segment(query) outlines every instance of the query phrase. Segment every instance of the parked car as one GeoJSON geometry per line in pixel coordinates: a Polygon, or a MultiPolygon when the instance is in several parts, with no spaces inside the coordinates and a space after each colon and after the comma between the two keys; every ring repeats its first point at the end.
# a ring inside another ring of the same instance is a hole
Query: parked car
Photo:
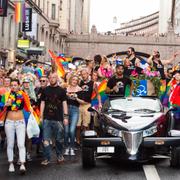
{"type": "Polygon", "coordinates": [[[155,97],[110,97],[104,104],[100,112],[99,111],[91,107],[89,111],[97,114],[97,119],[99,123],[99,132],[93,131],[95,130],[85,131],[82,135],[82,163],[83,167],[91,167],[95,166],[97,157],[100,158],[108,157],[109,158],[117,158],[126,160],[137,161],[146,161],[152,158],[156,157],[170,157],[170,165],[175,167],[180,165],[180,121],[179,116],[176,120],[175,115],[175,109],[169,109],[167,113],[165,113],[159,99],[155,97]]]}

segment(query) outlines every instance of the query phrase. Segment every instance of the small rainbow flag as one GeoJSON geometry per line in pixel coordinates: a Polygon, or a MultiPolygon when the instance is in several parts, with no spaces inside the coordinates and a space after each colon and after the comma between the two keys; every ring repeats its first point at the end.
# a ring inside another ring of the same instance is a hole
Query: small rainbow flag
{"type": "Polygon", "coordinates": [[[166,85],[166,80],[161,80],[160,90],[159,95],[160,101],[163,102],[164,97],[166,93],[166,88],[167,90],[166,85]]]}
{"type": "Polygon", "coordinates": [[[55,58],[57,59],[57,60],[61,62],[65,62],[66,60],[66,58],[59,56],[55,58]]]}
{"type": "Polygon", "coordinates": [[[97,92],[99,94],[101,98],[101,102],[102,104],[106,101],[108,97],[106,93],[105,92],[107,85],[107,80],[105,79],[99,84],[98,88],[98,92],[94,91],[93,92],[91,98],[91,105],[95,107],[98,107],[98,105],[97,92]]]}
{"type": "Polygon", "coordinates": [[[40,119],[40,113],[39,108],[35,108],[34,110],[33,108],[33,114],[39,127],[42,127],[42,123],[40,119]]]}
{"type": "Polygon", "coordinates": [[[35,75],[39,78],[41,78],[44,74],[44,69],[39,67],[40,68],[36,68],[35,71],[35,75]]]}
{"type": "Polygon", "coordinates": [[[21,22],[25,22],[25,10],[26,12],[25,2],[23,1],[21,2],[16,2],[15,5],[15,21],[17,24],[21,22]]]}
{"type": "Polygon", "coordinates": [[[176,80],[175,79],[171,79],[173,80],[169,81],[166,87],[166,91],[165,92],[161,98],[162,105],[165,107],[170,107],[169,96],[170,93],[173,87],[176,83],[176,80]]]}
{"type": "Polygon", "coordinates": [[[65,73],[64,67],[63,66],[60,60],[61,58],[61,60],[65,58],[61,57],[57,57],[51,50],[47,51],[49,52],[51,59],[52,57],[53,62],[51,63],[55,64],[55,65],[57,68],[57,72],[59,77],[64,77],[65,73]]]}
{"type": "Polygon", "coordinates": [[[64,77],[65,73],[64,67],[63,66],[61,62],[59,61],[57,60],[59,59],[55,59],[55,64],[57,68],[57,72],[59,77],[64,77]]]}

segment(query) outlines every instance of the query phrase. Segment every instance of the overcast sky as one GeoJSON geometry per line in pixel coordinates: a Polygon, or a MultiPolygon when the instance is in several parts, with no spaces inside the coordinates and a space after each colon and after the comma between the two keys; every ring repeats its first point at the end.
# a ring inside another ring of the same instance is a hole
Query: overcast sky
{"type": "Polygon", "coordinates": [[[92,25],[96,25],[98,32],[105,32],[110,30],[111,31],[116,28],[120,27],[120,23],[125,22],[144,16],[148,15],[155,12],[159,10],[159,0],[90,0],[91,2],[90,26],[91,29],[92,25]],[[113,17],[117,17],[117,23],[113,23],[113,17]]]}

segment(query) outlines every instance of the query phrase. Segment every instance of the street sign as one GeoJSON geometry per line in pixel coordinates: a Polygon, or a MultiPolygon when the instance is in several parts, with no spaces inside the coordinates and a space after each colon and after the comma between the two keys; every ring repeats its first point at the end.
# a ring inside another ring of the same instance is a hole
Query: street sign
{"type": "Polygon", "coordinates": [[[28,40],[20,40],[22,39],[18,40],[17,47],[20,48],[29,48],[30,46],[30,41],[28,40]]]}

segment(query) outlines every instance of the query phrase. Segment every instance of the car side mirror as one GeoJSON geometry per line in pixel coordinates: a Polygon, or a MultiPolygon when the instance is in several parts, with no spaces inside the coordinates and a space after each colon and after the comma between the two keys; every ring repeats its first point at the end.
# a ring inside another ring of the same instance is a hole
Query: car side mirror
{"type": "Polygon", "coordinates": [[[89,107],[88,110],[88,112],[97,112],[97,110],[95,108],[91,107],[89,107]]]}
{"type": "Polygon", "coordinates": [[[173,107],[171,108],[167,111],[167,115],[169,112],[177,111],[179,109],[177,107],[173,107]]]}

